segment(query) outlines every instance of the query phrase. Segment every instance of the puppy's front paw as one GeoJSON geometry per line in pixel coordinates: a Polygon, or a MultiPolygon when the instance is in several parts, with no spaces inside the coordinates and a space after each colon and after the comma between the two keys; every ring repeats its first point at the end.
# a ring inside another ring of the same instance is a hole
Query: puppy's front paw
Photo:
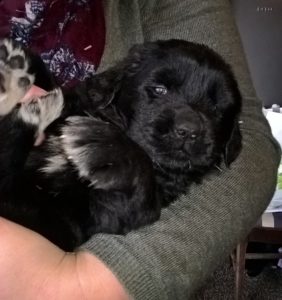
{"type": "Polygon", "coordinates": [[[59,88],[52,91],[45,95],[35,99],[30,102],[21,104],[21,106],[18,113],[18,117],[22,119],[24,122],[38,127],[38,133],[42,133],[53,121],[60,117],[63,108],[64,102],[62,91],[59,88]]]}
{"type": "Polygon", "coordinates": [[[125,181],[124,176],[130,176],[126,171],[126,164],[122,164],[124,172],[120,172],[121,160],[125,157],[126,147],[125,135],[119,131],[119,129],[110,123],[90,117],[69,117],[67,120],[67,124],[62,129],[62,134],[61,138],[64,151],[69,160],[76,168],[80,177],[89,180],[92,186],[99,189],[114,189],[122,188],[122,183],[131,181],[129,179],[125,181]]]}
{"type": "Polygon", "coordinates": [[[9,113],[14,107],[23,97],[30,86],[34,81],[34,75],[28,73],[29,65],[29,61],[24,51],[21,47],[11,40],[5,39],[0,41],[0,115],[4,115],[9,113]]]}
{"type": "Polygon", "coordinates": [[[69,160],[76,165],[80,177],[88,179],[92,177],[94,171],[98,166],[93,167],[94,160],[97,161],[95,154],[97,151],[97,147],[100,142],[98,136],[101,129],[101,124],[103,127],[103,121],[102,121],[88,117],[83,117],[76,116],[67,118],[67,125],[62,128],[62,134],[61,136],[63,148],[69,160]]]}

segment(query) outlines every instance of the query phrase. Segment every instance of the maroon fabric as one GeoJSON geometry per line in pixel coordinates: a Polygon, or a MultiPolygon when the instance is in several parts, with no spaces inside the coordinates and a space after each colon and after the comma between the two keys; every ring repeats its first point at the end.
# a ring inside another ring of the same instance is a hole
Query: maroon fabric
{"type": "Polygon", "coordinates": [[[103,53],[105,41],[105,24],[103,8],[101,0],[2,0],[0,3],[0,38],[6,37],[10,37],[17,40],[24,45],[39,53],[45,62],[61,84],[67,85],[71,85],[78,80],[82,80],[95,70],[97,69],[103,53]]]}

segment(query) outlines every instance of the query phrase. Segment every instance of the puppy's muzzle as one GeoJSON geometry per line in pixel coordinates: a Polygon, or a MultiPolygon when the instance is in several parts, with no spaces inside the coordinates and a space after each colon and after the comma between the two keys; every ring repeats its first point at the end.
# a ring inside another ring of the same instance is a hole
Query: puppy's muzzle
{"type": "Polygon", "coordinates": [[[192,108],[187,107],[176,110],[175,119],[174,132],[177,138],[183,140],[190,140],[192,141],[198,139],[203,133],[203,121],[200,114],[192,109],[192,108]]]}

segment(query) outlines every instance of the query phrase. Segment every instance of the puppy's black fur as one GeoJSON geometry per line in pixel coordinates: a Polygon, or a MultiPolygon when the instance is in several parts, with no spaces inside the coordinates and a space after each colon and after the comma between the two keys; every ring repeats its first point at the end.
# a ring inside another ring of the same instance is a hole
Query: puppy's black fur
{"type": "MultiPolygon", "coordinates": [[[[37,102],[17,106],[0,118],[0,215],[18,222],[39,232],[64,249],[71,250],[78,246],[93,234],[99,232],[122,234],[159,219],[161,207],[169,204],[179,195],[185,192],[191,182],[199,182],[207,172],[217,167],[223,160],[228,167],[239,154],[241,147],[241,137],[238,121],[241,105],[241,97],[234,77],[229,67],[218,54],[205,46],[180,40],[171,40],[145,43],[132,48],[125,59],[112,68],[87,80],[73,89],[63,91],[63,100],[58,91],[37,102]],[[46,138],[43,144],[37,148],[32,145],[39,128],[46,130],[46,138]],[[59,112],[57,120],[50,119],[52,110],[59,112]],[[63,108],[58,109],[57,100],[63,101],[63,108]]],[[[25,59],[30,69],[35,71],[35,83],[50,90],[54,87],[44,68],[35,66],[40,62],[26,53],[25,59]]],[[[5,64],[9,64],[10,56],[0,54],[0,60],[5,64]]],[[[5,67],[1,77],[5,78],[5,67]]]]}

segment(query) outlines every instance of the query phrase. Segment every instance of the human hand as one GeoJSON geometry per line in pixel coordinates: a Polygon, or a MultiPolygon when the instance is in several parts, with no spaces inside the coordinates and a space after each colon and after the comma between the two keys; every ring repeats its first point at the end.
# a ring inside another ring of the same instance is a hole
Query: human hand
{"type": "Polygon", "coordinates": [[[93,255],[86,252],[66,253],[43,237],[32,231],[0,217],[0,300],[7,300],[14,299],[29,300],[38,299],[43,300],[48,299],[57,300],[95,299],[100,300],[108,299],[117,300],[127,300],[129,297],[122,286],[117,279],[107,267],[98,259],[93,255]]]}

